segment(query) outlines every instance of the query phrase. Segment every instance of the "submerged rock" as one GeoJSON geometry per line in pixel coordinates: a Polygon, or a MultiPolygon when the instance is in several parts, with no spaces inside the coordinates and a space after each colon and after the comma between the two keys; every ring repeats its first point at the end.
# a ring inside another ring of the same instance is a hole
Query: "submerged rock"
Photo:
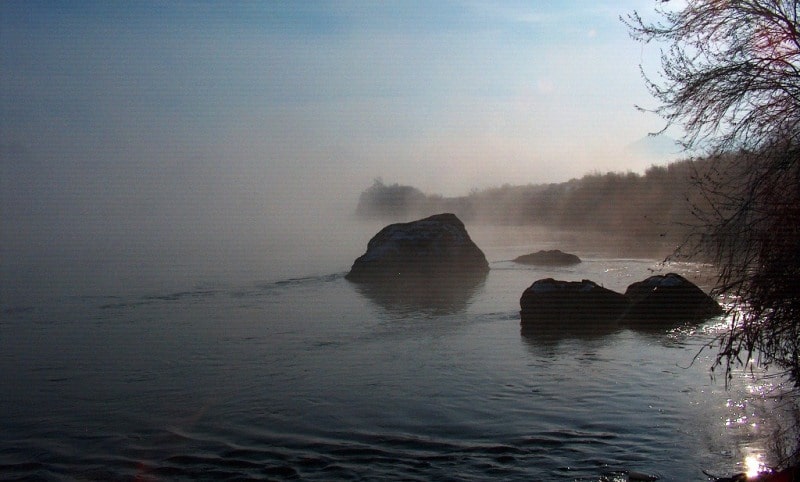
{"type": "Polygon", "coordinates": [[[574,281],[562,281],[549,278],[536,281],[524,291],[520,300],[522,326],[540,323],[562,323],[566,326],[585,325],[590,325],[598,323],[616,323],[626,310],[628,306],[628,300],[624,295],[605,288],[590,280],[574,281]]]}
{"type": "Polygon", "coordinates": [[[625,315],[626,322],[634,324],[685,322],[697,322],[721,314],[723,311],[720,305],[710,296],[693,283],[675,273],[652,276],[643,281],[634,283],[627,288],[625,295],[630,300],[630,307],[625,315]]]}
{"type": "Polygon", "coordinates": [[[484,254],[471,239],[463,223],[453,214],[446,213],[411,222],[392,224],[382,229],[369,241],[366,253],[356,260],[346,278],[351,281],[358,282],[405,280],[412,278],[426,279],[435,278],[443,280],[459,277],[484,277],[489,270],[489,265],[484,254]]]}
{"type": "Polygon", "coordinates": [[[581,263],[581,259],[574,254],[566,253],[556,249],[557,250],[541,250],[535,253],[528,254],[517,257],[513,261],[518,263],[525,264],[547,266],[566,266],[581,263]]]}

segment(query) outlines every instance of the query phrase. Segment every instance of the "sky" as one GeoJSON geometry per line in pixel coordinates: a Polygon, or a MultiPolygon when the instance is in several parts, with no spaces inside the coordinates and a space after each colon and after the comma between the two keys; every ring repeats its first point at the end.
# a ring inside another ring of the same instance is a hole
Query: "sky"
{"type": "Polygon", "coordinates": [[[266,228],[261,218],[278,220],[302,213],[318,224],[327,221],[322,207],[351,210],[359,193],[376,179],[412,185],[432,194],[455,195],[504,184],[559,182],[594,171],[642,171],[655,161],[630,147],[663,125],[656,116],[636,110],[634,105],[653,106],[638,67],[656,65],[658,50],[635,43],[618,17],[636,10],[646,16],[653,10],[653,0],[523,1],[400,1],[207,2],[203,1],[145,2],[0,2],[0,171],[3,244],[22,246],[103,237],[118,240],[144,232],[169,244],[211,231],[258,237],[266,228]]]}

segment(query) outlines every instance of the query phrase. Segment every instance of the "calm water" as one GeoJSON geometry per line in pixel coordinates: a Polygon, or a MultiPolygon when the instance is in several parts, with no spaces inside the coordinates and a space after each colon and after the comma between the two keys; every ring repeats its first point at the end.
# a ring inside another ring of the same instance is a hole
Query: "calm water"
{"type": "MultiPolygon", "coordinates": [[[[754,386],[746,376],[736,378],[730,391],[708,377],[713,351],[705,352],[691,365],[692,358],[715,332],[718,319],[696,329],[650,332],[543,333],[521,336],[517,302],[523,290],[538,278],[591,279],[618,291],[660,268],[654,260],[609,258],[590,251],[578,252],[586,261],[577,267],[547,271],[503,261],[546,246],[531,240],[500,243],[494,235],[473,235],[491,262],[490,276],[467,297],[396,298],[365,290],[343,279],[344,272],[370,236],[365,233],[362,245],[344,250],[330,262],[298,261],[297,277],[288,276],[292,262],[258,280],[249,270],[230,277],[189,275],[177,264],[164,269],[182,273],[168,282],[140,285],[77,288],[83,293],[5,301],[0,325],[0,478],[109,480],[241,479],[570,480],[626,480],[625,471],[633,470],[676,481],[707,480],[701,470],[722,474],[739,472],[747,455],[765,456],[777,415],[764,395],[767,386],[754,386]]],[[[676,267],[691,274],[695,266],[676,267]]]]}

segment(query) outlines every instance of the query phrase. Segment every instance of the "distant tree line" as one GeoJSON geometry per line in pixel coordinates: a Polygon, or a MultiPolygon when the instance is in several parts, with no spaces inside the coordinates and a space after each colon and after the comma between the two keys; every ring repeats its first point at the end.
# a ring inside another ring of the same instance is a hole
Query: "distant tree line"
{"type": "Polygon", "coordinates": [[[564,230],[588,230],[605,232],[623,236],[682,238],[688,234],[695,219],[692,212],[702,201],[693,194],[693,184],[709,165],[708,160],[683,160],[663,166],[652,166],[643,174],[628,172],[593,173],[561,183],[517,185],[507,185],[481,190],[474,190],[467,195],[458,197],[445,197],[438,195],[427,195],[417,188],[395,184],[388,185],[379,179],[360,196],[356,212],[362,217],[395,221],[424,216],[440,212],[453,212],[466,222],[503,225],[538,225],[564,230]]]}
{"type": "Polygon", "coordinates": [[[356,210],[357,216],[368,218],[402,218],[426,203],[427,197],[423,192],[416,188],[409,186],[403,186],[398,184],[386,185],[381,178],[377,178],[371,187],[361,193],[356,210]]]}

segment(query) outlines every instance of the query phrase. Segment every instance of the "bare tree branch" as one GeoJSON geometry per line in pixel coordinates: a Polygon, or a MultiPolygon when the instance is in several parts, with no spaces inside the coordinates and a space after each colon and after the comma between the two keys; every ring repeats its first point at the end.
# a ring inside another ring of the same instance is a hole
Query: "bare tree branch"
{"type": "MultiPolygon", "coordinates": [[[[773,366],[793,384],[796,393],[800,393],[800,161],[800,27],[798,23],[798,0],[689,0],[676,7],[664,1],[656,11],[658,21],[647,22],[636,12],[622,19],[635,41],[663,44],[660,76],[653,78],[642,72],[646,87],[660,104],[652,111],[661,116],[669,126],[680,126],[687,132],[681,142],[687,150],[700,150],[711,162],[693,176],[695,232],[683,246],[686,255],[707,255],[720,268],[716,292],[730,300],[730,327],[717,339],[719,349],[714,367],[723,367],[728,379],[735,366],[746,366],[751,359],[768,368],[773,366]]],[[[795,464],[800,460],[800,440],[794,450],[795,464]]]]}

